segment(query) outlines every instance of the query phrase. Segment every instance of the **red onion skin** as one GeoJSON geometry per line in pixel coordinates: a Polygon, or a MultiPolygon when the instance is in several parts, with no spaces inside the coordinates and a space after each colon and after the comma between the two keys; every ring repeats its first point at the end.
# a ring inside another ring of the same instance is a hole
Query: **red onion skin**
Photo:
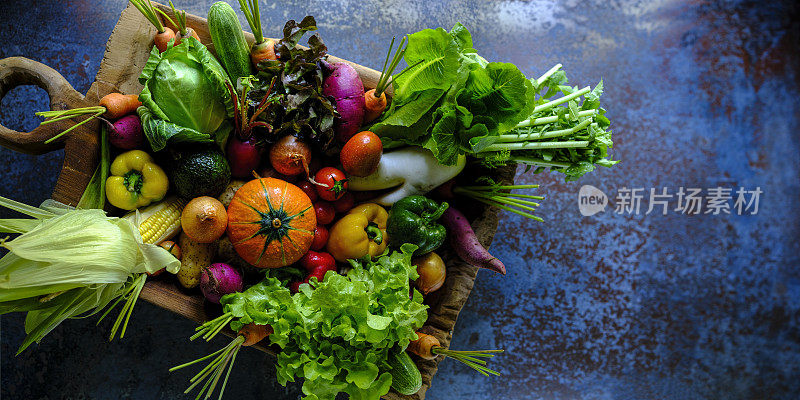
{"type": "Polygon", "coordinates": [[[212,303],[219,304],[220,298],[227,294],[241,291],[243,287],[243,279],[241,273],[236,269],[228,264],[220,263],[215,263],[208,267],[203,269],[200,279],[200,288],[206,299],[212,303]]]}

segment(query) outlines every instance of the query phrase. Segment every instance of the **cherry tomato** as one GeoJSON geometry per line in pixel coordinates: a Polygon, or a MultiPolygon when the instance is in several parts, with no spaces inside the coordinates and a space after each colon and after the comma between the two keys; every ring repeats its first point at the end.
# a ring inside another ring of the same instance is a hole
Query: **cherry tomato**
{"type": "Polygon", "coordinates": [[[329,237],[329,233],[328,229],[321,225],[318,225],[314,231],[314,237],[311,246],[311,250],[318,251],[324,248],[327,243],[329,237]]]}
{"type": "Polygon", "coordinates": [[[372,132],[368,131],[362,131],[351,137],[343,147],[340,153],[340,161],[345,171],[350,175],[360,177],[365,177],[377,171],[382,154],[382,143],[380,138],[372,132]]]}
{"type": "Polygon", "coordinates": [[[315,188],[316,185],[313,184],[307,181],[303,181],[299,183],[298,182],[297,186],[306,193],[311,201],[314,202],[318,200],[318,195],[315,188]]]}
{"type": "Polygon", "coordinates": [[[318,201],[314,204],[314,208],[318,225],[325,225],[330,224],[334,220],[335,214],[335,210],[331,202],[324,201],[318,201]]]}
{"type": "Polygon", "coordinates": [[[336,270],[336,262],[332,255],[325,252],[309,251],[300,259],[300,265],[309,272],[312,273],[319,268],[323,268],[326,270],[336,270]]]}
{"type": "Polygon", "coordinates": [[[307,279],[306,282],[296,281],[291,282],[289,287],[292,294],[293,293],[298,293],[299,291],[299,286],[303,283],[307,283],[307,279]]]}
{"type": "Polygon", "coordinates": [[[320,185],[316,185],[316,189],[319,196],[321,199],[329,201],[334,201],[342,197],[348,187],[346,176],[342,171],[332,167],[325,167],[316,172],[314,179],[320,185]]]}
{"type": "Polygon", "coordinates": [[[337,200],[333,203],[335,211],[338,213],[345,213],[354,207],[355,201],[354,197],[351,192],[346,192],[337,200]]]}

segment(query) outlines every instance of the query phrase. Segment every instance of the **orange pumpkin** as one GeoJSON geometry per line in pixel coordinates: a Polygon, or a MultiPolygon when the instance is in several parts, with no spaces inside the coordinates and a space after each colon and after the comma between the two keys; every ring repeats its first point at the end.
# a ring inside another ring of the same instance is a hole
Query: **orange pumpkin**
{"type": "Polygon", "coordinates": [[[259,178],[251,181],[242,186],[235,194],[228,208],[228,221],[227,234],[239,256],[249,263],[260,268],[276,268],[286,266],[297,261],[310,249],[316,225],[316,216],[310,199],[300,188],[283,180],[272,178],[259,178]]]}

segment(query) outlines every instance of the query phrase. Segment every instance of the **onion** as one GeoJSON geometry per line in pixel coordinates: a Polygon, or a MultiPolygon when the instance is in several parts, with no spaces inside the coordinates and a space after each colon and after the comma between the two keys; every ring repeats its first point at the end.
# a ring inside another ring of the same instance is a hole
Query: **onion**
{"type": "Polygon", "coordinates": [[[292,135],[287,135],[274,144],[270,150],[269,156],[272,167],[278,172],[284,175],[292,176],[304,173],[308,174],[308,166],[311,161],[311,150],[307,144],[292,135]]]}
{"type": "Polygon", "coordinates": [[[207,196],[203,196],[192,199],[184,208],[181,215],[181,227],[184,233],[193,240],[199,243],[210,243],[221,237],[224,233],[227,227],[227,212],[223,204],[217,199],[207,196]]]}
{"type": "Polygon", "coordinates": [[[243,279],[241,273],[233,267],[224,263],[215,263],[207,268],[203,268],[200,279],[200,288],[206,299],[215,304],[219,304],[220,298],[227,294],[241,291],[243,287],[243,279]]]}

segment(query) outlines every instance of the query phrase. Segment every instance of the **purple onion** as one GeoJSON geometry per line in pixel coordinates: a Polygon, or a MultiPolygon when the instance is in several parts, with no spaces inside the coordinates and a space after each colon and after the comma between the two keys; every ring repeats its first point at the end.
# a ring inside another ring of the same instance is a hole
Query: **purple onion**
{"type": "Polygon", "coordinates": [[[220,298],[227,294],[241,291],[243,287],[243,279],[241,274],[236,268],[224,263],[215,263],[208,267],[203,269],[200,279],[200,288],[206,299],[212,303],[219,304],[220,298]]]}

